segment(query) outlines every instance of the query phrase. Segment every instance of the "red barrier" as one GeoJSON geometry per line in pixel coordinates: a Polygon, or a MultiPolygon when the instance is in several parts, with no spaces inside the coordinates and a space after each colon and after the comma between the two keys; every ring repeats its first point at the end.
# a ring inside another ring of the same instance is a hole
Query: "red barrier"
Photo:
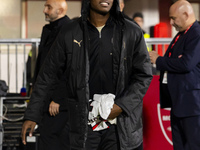
{"type": "Polygon", "coordinates": [[[143,129],[144,133],[143,132],[144,140],[144,150],[173,150],[172,141],[171,131],[170,120],[170,109],[160,109],[159,94],[159,76],[154,76],[149,88],[143,100],[143,119],[144,125],[143,129]]]}
{"type": "MultiPolygon", "coordinates": [[[[154,26],[154,37],[157,38],[167,38],[168,36],[168,28],[166,23],[162,22],[159,23],[154,26]]],[[[163,50],[163,46],[160,44],[158,44],[157,47],[157,51],[160,56],[163,56],[167,49],[169,45],[167,44],[164,45],[164,53],[163,50]]],[[[153,47],[154,51],[156,49],[155,46],[153,47]]]]}

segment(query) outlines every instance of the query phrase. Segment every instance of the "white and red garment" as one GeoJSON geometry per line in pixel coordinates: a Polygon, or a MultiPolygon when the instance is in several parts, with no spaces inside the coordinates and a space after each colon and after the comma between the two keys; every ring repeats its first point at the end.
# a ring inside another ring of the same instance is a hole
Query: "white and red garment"
{"type": "Polygon", "coordinates": [[[109,120],[107,119],[110,114],[111,110],[113,107],[115,96],[115,95],[108,93],[110,94],[94,94],[92,103],[89,105],[93,108],[92,109],[89,113],[88,118],[88,124],[92,126],[93,131],[99,131],[104,129],[109,128],[109,127],[107,123],[108,121],[111,124],[116,124],[116,118],[111,120],[109,118],[109,120]]]}

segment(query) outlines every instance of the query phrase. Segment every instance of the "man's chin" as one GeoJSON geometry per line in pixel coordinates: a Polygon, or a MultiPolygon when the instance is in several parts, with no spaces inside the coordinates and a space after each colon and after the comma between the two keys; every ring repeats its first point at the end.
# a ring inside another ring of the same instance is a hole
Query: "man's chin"
{"type": "Polygon", "coordinates": [[[175,30],[179,32],[180,30],[180,28],[176,27],[175,26],[175,30]]]}
{"type": "Polygon", "coordinates": [[[99,15],[100,14],[104,16],[105,16],[110,13],[108,12],[110,11],[99,11],[99,15]]]}

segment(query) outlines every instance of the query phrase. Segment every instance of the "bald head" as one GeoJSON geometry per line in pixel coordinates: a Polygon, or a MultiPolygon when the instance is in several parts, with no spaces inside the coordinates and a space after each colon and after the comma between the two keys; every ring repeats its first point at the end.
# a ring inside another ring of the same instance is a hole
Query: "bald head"
{"type": "Polygon", "coordinates": [[[173,4],[170,8],[169,13],[171,26],[172,24],[176,29],[176,30],[181,32],[182,31],[186,30],[190,25],[194,23],[196,19],[195,20],[195,15],[193,9],[191,5],[188,1],[184,0],[179,0],[173,4]]]}
{"type": "Polygon", "coordinates": [[[53,22],[65,16],[67,11],[67,4],[66,0],[46,0],[45,7],[43,11],[45,15],[45,20],[51,22],[53,22]]]}

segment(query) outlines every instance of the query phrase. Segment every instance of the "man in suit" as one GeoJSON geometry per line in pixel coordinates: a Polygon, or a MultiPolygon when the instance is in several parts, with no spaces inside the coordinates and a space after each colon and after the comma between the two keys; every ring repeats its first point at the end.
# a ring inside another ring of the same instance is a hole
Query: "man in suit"
{"type": "Polygon", "coordinates": [[[200,150],[200,137],[199,139],[200,131],[200,24],[196,21],[193,9],[191,5],[188,1],[184,0],[179,0],[173,4],[170,8],[169,13],[171,26],[172,24],[178,32],[177,34],[169,46],[168,50],[166,52],[164,57],[159,56],[155,51],[149,52],[151,60],[151,62],[156,64],[157,69],[161,71],[160,78],[160,95],[161,107],[171,107],[171,120],[172,134],[173,144],[174,150],[200,150]]]}

